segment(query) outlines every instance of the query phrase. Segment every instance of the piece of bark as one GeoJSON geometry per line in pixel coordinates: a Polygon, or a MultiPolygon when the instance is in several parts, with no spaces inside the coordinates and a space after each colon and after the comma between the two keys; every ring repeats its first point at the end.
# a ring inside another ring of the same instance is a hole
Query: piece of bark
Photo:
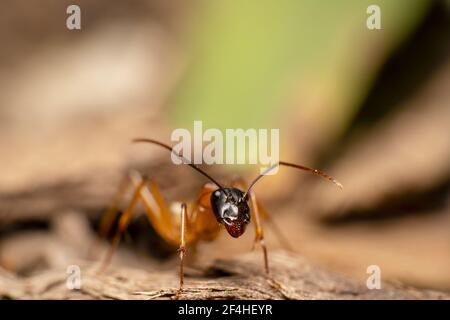
{"type": "MultiPolygon", "coordinates": [[[[273,277],[276,282],[270,281],[265,277],[261,254],[259,251],[226,260],[217,260],[210,265],[197,269],[187,269],[185,281],[185,290],[182,295],[182,299],[450,299],[450,294],[433,291],[408,288],[397,285],[383,283],[380,290],[371,290],[367,289],[365,280],[358,281],[341,275],[325,271],[299,256],[281,251],[271,253],[270,260],[273,277]]],[[[0,272],[0,297],[10,299],[174,299],[177,291],[178,278],[176,269],[164,271],[153,271],[116,267],[111,267],[103,273],[98,273],[98,265],[84,262],[79,264],[81,269],[81,288],[73,290],[67,288],[66,283],[69,276],[65,270],[51,270],[23,279],[15,277],[4,272],[0,272]]]]}

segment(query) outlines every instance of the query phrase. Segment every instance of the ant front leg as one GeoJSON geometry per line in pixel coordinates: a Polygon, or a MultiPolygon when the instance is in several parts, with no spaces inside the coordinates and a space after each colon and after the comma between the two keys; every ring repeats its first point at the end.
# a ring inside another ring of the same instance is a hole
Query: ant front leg
{"type": "Polygon", "coordinates": [[[253,214],[255,225],[255,240],[254,244],[259,243],[263,251],[265,268],[267,278],[269,285],[278,290],[282,290],[282,285],[276,280],[272,276],[270,272],[269,264],[268,259],[268,253],[266,245],[265,245],[263,229],[261,223],[261,216],[255,194],[250,190],[249,192],[250,204],[253,214]]]}
{"type": "Polygon", "coordinates": [[[181,208],[181,220],[180,229],[181,227],[180,234],[180,244],[178,252],[179,252],[180,263],[179,272],[179,288],[176,295],[176,298],[180,298],[179,297],[183,290],[184,278],[184,259],[186,252],[186,235],[187,213],[187,207],[185,203],[182,203],[181,208]]]}
{"type": "Polygon", "coordinates": [[[267,275],[270,275],[270,270],[268,261],[268,257],[267,248],[265,244],[263,228],[262,227],[260,214],[255,194],[251,190],[249,193],[250,201],[250,205],[253,213],[255,228],[255,238],[253,247],[255,247],[256,243],[260,244],[263,251],[264,259],[265,270],[267,275]]]}
{"type": "MultiPolygon", "coordinates": [[[[252,250],[254,249],[256,244],[259,243],[261,246],[263,252],[264,260],[265,271],[267,276],[270,276],[270,271],[268,259],[268,254],[264,239],[264,234],[261,221],[261,216],[255,194],[251,189],[249,195],[249,202],[255,227],[255,238],[252,250]]],[[[247,188],[246,184],[243,179],[238,177],[233,180],[232,185],[238,188],[242,190],[246,190],[247,188]]]]}

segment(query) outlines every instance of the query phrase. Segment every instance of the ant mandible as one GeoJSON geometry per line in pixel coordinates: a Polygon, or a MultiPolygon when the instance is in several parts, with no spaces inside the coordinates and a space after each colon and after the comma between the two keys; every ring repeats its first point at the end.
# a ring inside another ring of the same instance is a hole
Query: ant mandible
{"type": "Polygon", "coordinates": [[[181,204],[180,215],[174,215],[164,201],[157,184],[153,181],[133,171],[122,183],[112,205],[102,218],[100,224],[99,233],[101,237],[105,237],[113,225],[117,215],[119,202],[131,183],[134,187],[134,192],[127,208],[121,215],[109,250],[103,262],[103,269],[108,265],[117,246],[132,217],[133,211],[138,201],[142,201],[148,220],[160,237],[173,246],[178,247],[180,261],[179,274],[179,288],[177,292],[177,296],[182,292],[184,281],[184,260],[186,253],[186,246],[201,241],[212,241],[217,237],[223,226],[232,237],[239,238],[245,231],[247,226],[253,217],[255,228],[255,242],[260,244],[263,252],[265,271],[266,275],[270,278],[267,248],[264,242],[264,235],[261,223],[261,218],[270,219],[269,215],[258,203],[252,188],[264,175],[278,166],[285,166],[303,170],[327,179],[342,188],[341,184],[336,180],[322,171],[291,163],[280,161],[267,169],[255,178],[247,188],[242,180],[236,181],[229,187],[224,187],[207,173],[181,155],[177,153],[168,145],[152,139],[138,138],[132,142],[149,143],[165,148],[181,159],[183,163],[191,167],[211,181],[203,186],[189,211],[185,202],[181,204]]]}

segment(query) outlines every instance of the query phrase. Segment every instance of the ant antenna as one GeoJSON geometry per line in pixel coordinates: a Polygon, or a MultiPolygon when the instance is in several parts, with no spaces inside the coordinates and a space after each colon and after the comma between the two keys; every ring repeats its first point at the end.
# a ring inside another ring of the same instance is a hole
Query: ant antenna
{"type": "Polygon", "coordinates": [[[306,167],[301,165],[281,161],[277,163],[266,169],[263,173],[256,177],[250,185],[245,193],[242,198],[245,198],[248,194],[251,189],[256,183],[256,182],[264,176],[275,168],[282,165],[285,166],[292,167],[298,169],[307,171],[313,174],[324,178],[332,182],[340,188],[343,189],[343,185],[335,179],[327,174],[319,170],[306,167]]]}
{"type": "Polygon", "coordinates": [[[176,153],[173,149],[173,148],[168,145],[163,143],[156,140],[144,138],[136,138],[131,141],[134,143],[139,143],[141,142],[154,144],[162,147],[170,151],[178,157],[183,161],[183,164],[187,164],[188,165],[206,177],[215,184],[221,189],[223,189],[223,188],[218,182],[205,172],[196,165],[190,162],[190,161],[180,154],[176,153]]]}

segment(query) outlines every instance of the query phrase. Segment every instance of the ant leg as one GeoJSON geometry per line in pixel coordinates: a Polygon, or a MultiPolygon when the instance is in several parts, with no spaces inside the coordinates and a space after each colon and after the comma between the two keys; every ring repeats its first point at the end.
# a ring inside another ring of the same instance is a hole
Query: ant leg
{"type": "MultiPolygon", "coordinates": [[[[269,228],[271,228],[278,240],[282,247],[289,251],[294,252],[292,247],[289,242],[271,216],[267,210],[256,200],[256,207],[258,208],[258,212],[263,220],[267,220],[269,228]]],[[[232,181],[232,185],[242,190],[246,190],[247,186],[243,178],[239,177],[235,177],[232,181]]]]}
{"type": "Polygon", "coordinates": [[[252,210],[254,218],[255,228],[255,236],[254,247],[256,243],[260,244],[263,251],[264,258],[265,270],[267,275],[270,275],[270,272],[268,260],[268,255],[267,250],[264,239],[264,235],[263,230],[260,219],[260,215],[257,201],[255,196],[253,192],[251,190],[249,194],[250,196],[250,203],[252,210]]]}
{"type": "Polygon", "coordinates": [[[282,285],[278,281],[273,278],[270,272],[268,261],[268,254],[264,239],[263,229],[262,228],[260,218],[260,212],[258,207],[258,203],[255,195],[251,190],[249,193],[250,199],[250,203],[252,210],[254,214],[255,226],[255,245],[258,241],[261,246],[263,251],[264,257],[265,268],[268,284],[277,290],[282,290],[282,285]]]}
{"type": "MultiPolygon", "coordinates": [[[[255,248],[256,243],[260,244],[263,251],[264,259],[265,271],[268,276],[270,275],[270,270],[268,260],[268,255],[267,250],[264,239],[264,234],[261,221],[261,215],[260,215],[258,203],[254,194],[252,190],[249,193],[250,201],[250,205],[254,221],[255,229],[255,238],[252,250],[255,248]]],[[[232,181],[232,185],[243,190],[247,189],[245,181],[242,178],[238,177],[232,181]]]]}
{"type": "Polygon", "coordinates": [[[127,192],[130,187],[131,182],[133,184],[135,189],[138,186],[140,181],[142,180],[138,172],[133,170],[126,175],[122,178],[118,188],[112,199],[111,204],[106,210],[101,217],[98,229],[98,237],[90,247],[88,250],[88,256],[91,256],[93,252],[97,251],[96,249],[99,244],[99,239],[106,239],[110,232],[113,226],[120,209],[120,205],[127,192]]]}
{"type": "Polygon", "coordinates": [[[102,237],[106,237],[113,224],[118,212],[118,207],[119,203],[125,194],[130,183],[132,184],[135,190],[139,187],[143,180],[145,180],[144,185],[141,189],[139,196],[140,200],[142,200],[146,214],[150,224],[154,226],[159,235],[170,243],[178,246],[178,237],[174,236],[172,216],[162,196],[158,186],[155,182],[147,178],[144,178],[139,172],[132,170],[122,182],[112,205],[105,214],[102,219],[99,232],[102,237]]]}
{"type": "Polygon", "coordinates": [[[168,243],[179,246],[178,252],[180,261],[179,270],[179,288],[176,295],[178,299],[183,291],[184,279],[184,266],[187,248],[187,244],[194,245],[198,240],[210,241],[215,237],[221,229],[218,224],[213,214],[208,212],[210,209],[210,195],[217,188],[210,184],[204,185],[188,215],[186,203],[182,203],[179,219],[177,222],[172,219],[173,217],[166,206],[156,183],[149,181],[147,183],[148,188],[141,190],[141,196],[148,219],[160,236],[165,239],[168,243]]]}
{"type": "Polygon", "coordinates": [[[184,278],[184,259],[186,252],[186,238],[187,208],[185,203],[182,203],[181,208],[181,225],[180,237],[179,256],[180,260],[179,277],[179,288],[177,292],[176,296],[178,299],[183,290],[184,278]]]}
{"type": "Polygon", "coordinates": [[[176,224],[173,220],[172,213],[166,204],[162,196],[159,188],[156,182],[149,180],[145,188],[141,192],[140,197],[144,206],[145,212],[150,223],[161,237],[169,243],[178,246],[179,242],[176,231],[174,227],[176,224]]]}
{"type": "Polygon", "coordinates": [[[128,207],[120,217],[118,225],[110,248],[108,251],[104,261],[103,262],[101,270],[105,270],[109,264],[111,260],[112,256],[116,249],[118,245],[122,235],[126,228],[132,216],[133,211],[139,199],[140,194],[146,183],[146,179],[142,179],[142,180],[136,189],[134,193],[131,201],[128,207]]]}
{"type": "Polygon", "coordinates": [[[109,208],[105,212],[102,217],[100,221],[98,233],[101,238],[105,238],[108,234],[111,229],[115,219],[119,210],[119,206],[129,186],[130,182],[130,178],[127,174],[127,176],[123,177],[118,189],[116,193],[113,198],[112,202],[109,208]]]}
{"type": "Polygon", "coordinates": [[[87,256],[90,257],[97,252],[100,245],[100,239],[105,239],[110,232],[119,210],[119,206],[121,201],[129,186],[129,180],[128,176],[124,176],[121,181],[118,189],[112,200],[111,204],[105,211],[102,215],[100,221],[98,229],[98,236],[92,242],[87,250],[87,256]]]}
{"type": "MultiPolygon", "coordinates": [[[[141,200],[150,224],[154,227],[158,234],[169,243],[175,245],[179,245],[180,269],[180,285],[177,295],[177,298],[183,290],[184,278],[184,263],[186,252],[186,244],[192,241],[194,244],[199,234],[206,230],[210,236],[218,233],[212,231],[220,231],[216,221],[204,212],[200,215],[198,211],[192,221],[201,225],[200,229],[188,231],[188,219],[187,206],[183,203],[181,210],[180,221],[181,229],[179,229],[163,199],[157,184],[149,179],[141,177],[139,173],[134,172],[134,175],[130,175],[130,179],[135,186],[135,190],[130,203],[128,207],[120,217],[118,227],[113,239],[111,247],[104,262],[104,269],[109,263],[113,254],[117,247],[123,233],[126,229],[132,216],[132,213],[138,201],[141,200]],[[216,229],[209,228],[210,224],[216,229]]],[[[210,210],[209,205],[209,195],[216,189],[209,185],[205,185],[200,192],[194,211],[200,210],[200,206],[204,210],[210,210]]]]}

